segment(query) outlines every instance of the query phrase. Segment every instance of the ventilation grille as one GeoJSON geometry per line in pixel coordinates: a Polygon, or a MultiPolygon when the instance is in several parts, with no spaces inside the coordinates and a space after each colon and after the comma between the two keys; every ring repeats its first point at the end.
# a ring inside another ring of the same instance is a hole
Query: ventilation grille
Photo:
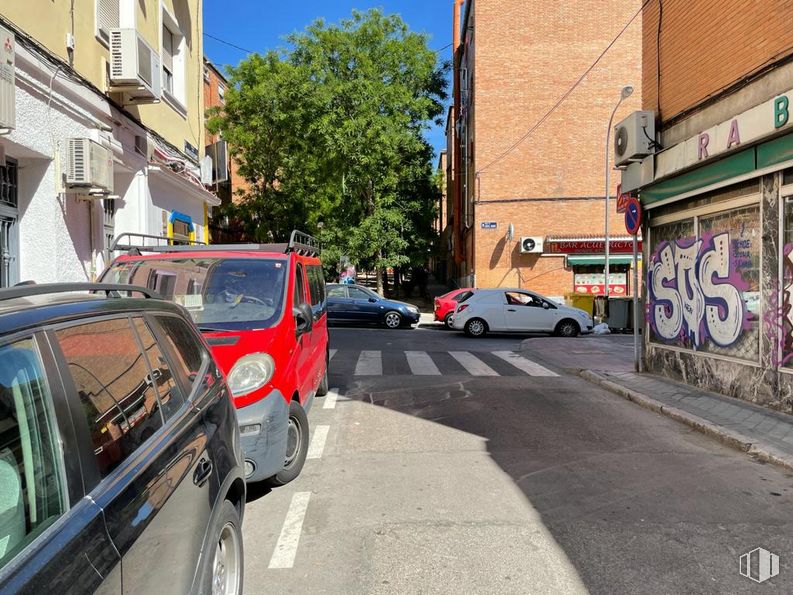
{"type": "Polygon", "coordinates": [[[87,165],[88,157],[88,139],[73,138],[68,140],[68,154],[67,177],[67,183],[75,185],[84,185],[90,182],[89,177],[90,177],[87,165]]]}
{"type": "Polygon", "coordinates": [[[122,31],[118,29],[110,30],[110,47],[111,69],[111,79],[120,79],[124,78],[123,49],[123,40],[122,31]]]}

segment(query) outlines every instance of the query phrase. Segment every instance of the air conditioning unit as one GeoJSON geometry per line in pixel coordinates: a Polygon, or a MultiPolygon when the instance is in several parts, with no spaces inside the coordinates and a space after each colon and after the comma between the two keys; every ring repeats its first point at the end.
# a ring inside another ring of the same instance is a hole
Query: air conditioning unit
{"type": "Polygon", "coordinates": [[[223,140],[219,140],[205,147],[205,154],[211,157],[213,162],[212,175],[212,183],[221,183],[229,180],[229,166],[227,141],[223,140]]]}
{"type": "Polygon", "coordinates": [[[15,35],[3,27],[0,27],[0,129],[14,129],[16,121],[15,117],[15,35]]]}
{"type": "Polygon", "coordinates": [[[133,99],[158,101],[161,96],[161,73],[160,56],[140,35],[135,29],[121,28],[112,28],[110,32],[110,92],[123,92],[133,99]]]}
{"type": "Polygon", "coordinates": [[[655,120],[653,111],[636,111],[616,125],[614,140],[615,163],[617,167],[624,166],[631,162],[640,160],[645,157],[654,153],[655,141],[655,120]]]}
{"type": "Polygon", "coordinates": [[[113,163],[113,158],[111,150],[87,138],[71,138],[66,140],[66,152],[65,165],[66,185],[71,188],[86,188],[89,194],[111,194],[114,188],[113,163]]]}
{"type": "Polygon", "coordinates": [[[543,242],[544,240],[542,236],[528,236],[520,238],[520,253],[524,254],[527,253],[543,253],[543,242]]]}

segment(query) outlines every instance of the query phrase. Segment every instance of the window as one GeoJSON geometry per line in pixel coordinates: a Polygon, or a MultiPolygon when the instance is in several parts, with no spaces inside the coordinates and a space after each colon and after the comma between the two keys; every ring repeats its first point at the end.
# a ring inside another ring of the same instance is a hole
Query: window
{"type": "Polygon", "coordinates": [[[507,305],[542,307],[542,301],[539,299],[529,294],[518,292],[505,292],[507,305]]]}
{"type": "Polygon", "coordinates": [[[368,293],[361,288],[353,287],[349,287],[348,290],[350,298],[357,299],[367,300],[373,296],[368,293]]]}
{"type": "Polygon", "coordinates": [[[293,302],[293,306],[298,306],[305,302],[305,288],[302,264],[298,263],[295,270],[295,280],[293,302]]]}
{"type": "Polygon", "coordinates": [[[205,82],[209,82],[210,81],[210,77],[209,68],[207,64],[204,64],[203,69],[203,77],[205,82]]]}
{"type": "Polygon", "coordinates": [[[109,43],[109,29],[120,27],[120,15],[119,0],[96,0],[96,30],[97,35],[105,44],[109,43]]]}
{"type": "Polygon", "coordinates": [[[184,401],[176,386],[174,376],[165,358],[150,329],[142,318],[136,317],[133,321],[133,325],[141,341],[142,346],[147,358],[153,383],[157,386],[160,406],[165,419],[170,418],[180,408],[184,401]]]}
{"type": "Polygon", "coordinates": [[[458,294],[451,299],[459,303],[463,302],[473,295],[473,292],[469,291],[467,291],[458,294]]]}
{"type": "Polygon", "coordinates": [[[6,160],[5,164],[0,167],[0,288],[11,286],[18,281],[18,206],[17,163],[11,160],[6,160]]]}
{"type": "Polygon", "coordinates": [[[115,220],[116,204],[114,199],[103,199],[103,226],[105,242],[105,262],[108,263],[112,260],[113,256],[110,250],[115,236],[115,220]]]}
{"type": "Polygon", "coordinates": [[[163,7],[162,12],[161,53],[162,75],[162,87],[166,97],[172,101],[176,100],[179,105],[175,106],[180,112],[184,110],[184,104],[186,100],[185,79],[185,59],[186,47],[185,40],[178,23],[174,17],[163,7]]]}
{"type": "Polygon", "coordinates": [[[346,298],[347,296],[346,292],[346,288],[340,286],[336,286],[329,289],[327,293],[327,297],[335,297],[346,298]]]}
{"type": "Polygon", "coordinates": [[[22,549],[66,511],[67,504],[63,462],[61,456],[54,415],[51,409],[51,398],[38,352],[33,339],[25,339],[0,348],[0,570],[22,549]]]}
{"type": "Polygon", "coordinates": [[[175,358],[174,362],[175,368],[174,372],[180,376],[185,386],[192,386],[201,369],[204,359],[208,359],[209,355],[194,333],[184,321],[176,317],[158,317],[158,321],[165,332],[165,337],[175,358]]]}
{"type": "Polygon", "coordinates": [[[311,305],[314,306],[320,305],[325,299],[325,285],[321,267],[317,265],[311,265],[307,267],[309,283],[309,289],[311,296],[311,305]]]}
{"type": "Polygon", "coordinates": [[[219,83],[218,86],[218,97],[221,104],[225,104],[225,87],[224,85],[219,83]]]}
{"type": "Polygon", "coordinates": [[[154,388],[149,369],[129,320],[125,318],[117,318],[73,326],[57,331],[56,335],[63,352],[82,405],[82,412],[87,418],[101,477],[107,476],[164,424],[157,392],[154,388]]]}

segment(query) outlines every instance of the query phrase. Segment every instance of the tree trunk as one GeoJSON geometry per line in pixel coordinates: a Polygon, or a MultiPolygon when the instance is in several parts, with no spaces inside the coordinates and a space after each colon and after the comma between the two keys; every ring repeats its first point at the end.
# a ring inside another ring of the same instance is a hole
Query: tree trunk
{"type": "Polygon", "coordinates": [[[376,281],[377,285],[376,289],[378,294],[385,297],[383,279],[386,274],[386,269],[379,264],[382,262],[382,247],[378,251],[378,255],[377,262],[375,266],[376,281]]]}

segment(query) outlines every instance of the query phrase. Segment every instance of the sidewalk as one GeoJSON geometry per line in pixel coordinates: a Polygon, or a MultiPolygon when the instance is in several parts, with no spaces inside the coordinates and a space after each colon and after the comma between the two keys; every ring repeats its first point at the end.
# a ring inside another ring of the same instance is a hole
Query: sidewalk
{"type": "Polygon", "coordinates": [[[584,338],[575,345],[568,343],[564,359],[555,356],[558,339],[545,339],[554,343],[542,347],[542,339],[531,339],[523,342],[523,349],[531,352],[532,356],[577,373],[583,378],[642,406],[667,416],[713,437],[762,461],[772,463],[793,471],[793,416],[773,411],[747,402],[704,390],[666,378],[650,374],[639,374],[632,371],[632,353],[626,349],[628,342],[613,336],[609,339],[595,340],[584,338]],[[609,359],[603,357],[604,345],[613,342],[609,359]]]}

